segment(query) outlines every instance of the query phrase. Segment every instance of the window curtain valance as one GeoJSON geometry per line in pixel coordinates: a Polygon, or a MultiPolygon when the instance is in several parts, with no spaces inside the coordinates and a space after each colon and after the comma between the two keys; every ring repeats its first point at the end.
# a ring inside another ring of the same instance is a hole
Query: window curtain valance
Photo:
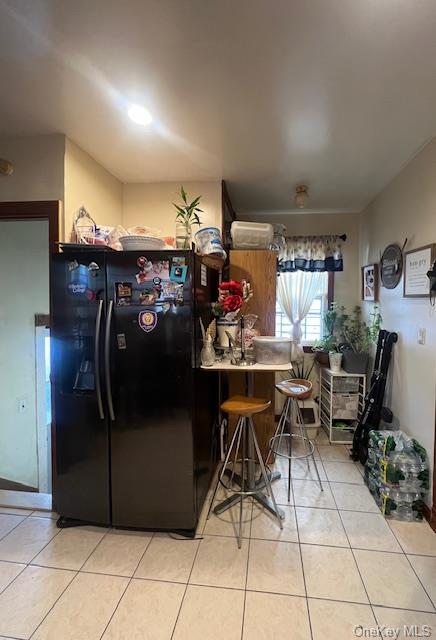
{"type": "Polygon", "coordinates": [[[329,236],[294,236],[286,238],[286,246],[281,252],[278,267],[279,272],[292,272],[296,271],[319,272],[334,272],[343,270],[342,245],[342,238],[337,235],[331,235],[329,236]]]}

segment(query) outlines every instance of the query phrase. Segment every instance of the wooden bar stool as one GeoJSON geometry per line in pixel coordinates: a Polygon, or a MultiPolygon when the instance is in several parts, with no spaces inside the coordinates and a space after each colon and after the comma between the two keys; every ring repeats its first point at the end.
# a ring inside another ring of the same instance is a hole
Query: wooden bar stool
{"type": "Polygon", "coordinates": [[[309,458],[311,457],[313,461],[321,491],[323,491],[323,487],[314,455],[314,443],[309,439],[300,406],[299,401],[309,397],[312,390],[312,384],[309,380],[291,379],[280,382],[275,385],[277,390],[286,397],[285,401],[274,436],[270,439],[270,450],[266,461],[267,465],[272,453],[288,460],[288,502],[290,502],[291,478],[291,461],[294,459],[306,459],[309,467],[309,458]],[[293,437],[304,443],[305,449],[304,453],[299,454],[293,453],[292,446],[293,437]],[[292,422],[299,428],[300,433],[292,433],[292,422]],[[288,446],[284,451],[282,448],[282,441],[288,441],[288,446]],[[289,433],[284,431],[288,423],[289,429],[289,433]]]}
{"type": "Polygon", "coordinates": [[[255,467],[258,462],[260,466],[264,486],[273,503],[274,509],[280,528],[283,528],[281,516],[274,497],[269,476],[259,448],[252,416],[269,408],[271,402],[265,399],[235,395],[226,400],[221,406],[222,411],[229,414],[238,416],[236,427],[214,490],[207,517],[209,519],[211,511],[219,484],[223,486],[226,490],[240,496],[240,503],[238,542],[238,547],[241,548],[242,534],[242,503],[245,498],[259,494],[259,489],[256,485],[255,478],[255,467]],[[254,444],[255,457],[250,457],[248,452],[254,449],[248,445],[254,444]],[[236,470],[236,464],[240,465],[240,469],[236,470]],[[240,486],[235,490],[235,484],[240,486]]]}

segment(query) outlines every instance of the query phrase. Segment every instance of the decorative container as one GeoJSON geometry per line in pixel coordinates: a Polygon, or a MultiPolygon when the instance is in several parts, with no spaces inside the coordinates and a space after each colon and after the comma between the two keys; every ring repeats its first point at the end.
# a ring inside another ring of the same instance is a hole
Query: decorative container
{"type": "Polygon", "coordinates": [[[329,352],[329,359],[330,369],[332,372],[339,373],[341,370],[342,357],[342,353],[333,352],[329,352]]]}
{"type": "Polygon", "coordinates": [[[258,336],[253,338],[253,342],[256,362],[263,364],[285,364],[291,362],[291,354],[292,340],[289,338],[284,338],[269,336],[258,336]]]}
{"type": "Polygon", "coordinates": [[[238,321],[229,321],[222,318],[217,318],[217,332],[219,345],[224,348],[229,348],[229,340],[226,332],[230,333],[233,339],[236,341],[239,325],[238,321]]]}
{"type": "Polygon", "coordinates": [[[212,339],[202,340],[203,345],[200,356],[202,366],[208,367],[213,365],[215,361],[215,352],[212,339]]]}
{"type": "Polygon", "coordinates": [[[222,243],[220,230],[216,227],[204,227],[195,233],[195,240],[198,252],[202,255],[216,255],[220,257],[225,257],[226,255],[223,248],[222,243]]]}
{"type": "Polygon", "coordinates": [[[345,350],[347,351],[343,351],[343,356],[342,365],[345,372],[349,373],[362,374],[366,373],[369,357],[369,355],[365,353],[356,353],[350,350],[345,350]]]}
{"type": "Polygon", "coordinates": [[[186,224],[181,222],[176,222],[176,249],[182,249],[187,250],[191,249],[192,239],[192,228],[190,224],[186,224]]]}

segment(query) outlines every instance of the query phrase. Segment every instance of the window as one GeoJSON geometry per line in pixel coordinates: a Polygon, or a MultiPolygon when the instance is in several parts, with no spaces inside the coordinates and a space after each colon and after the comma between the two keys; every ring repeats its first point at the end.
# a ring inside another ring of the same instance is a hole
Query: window
{"type": "MultiPolygon", "coordinates": [[[[329,302],[329,274],[326,272],[322,281],[322,285],[318,294],[314,299],[310,309],[307,315],[301,323],[302,337],[302,345],[311,345],[316,340],[322,337],[323,325],[322,318],[325,311],[327,310],[329,302]]],[[[282,311],[278,300],[276,306],[276,336],[287,337],[291,335],[292,326],[286,315],[282,311]]]]}

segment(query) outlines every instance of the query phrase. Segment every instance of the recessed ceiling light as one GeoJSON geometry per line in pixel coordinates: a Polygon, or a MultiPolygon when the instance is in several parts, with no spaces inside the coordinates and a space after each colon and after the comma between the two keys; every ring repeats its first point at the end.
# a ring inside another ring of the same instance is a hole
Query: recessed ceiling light
{"type": "Polygon", "coordinates": [[[144,108],[138,105],[132,105],[128,110],[128,115],[132,121],[142,126],[146,126],[152,122],[152,117],[150,113],[144,108]]]}

